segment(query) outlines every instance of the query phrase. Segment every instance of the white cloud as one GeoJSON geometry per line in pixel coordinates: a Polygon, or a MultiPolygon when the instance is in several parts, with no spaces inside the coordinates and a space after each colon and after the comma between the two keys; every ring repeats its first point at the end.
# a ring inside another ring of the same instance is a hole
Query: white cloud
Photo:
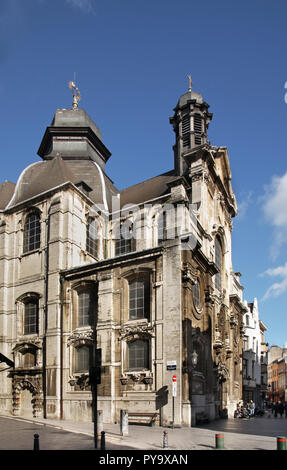
{"type": "Polygon", "coordinates": [[[285,265],[276,267],[277,268],[267,269],[262,275],[262,276],[267,275],[271,277],[278,277],[282,279],[280,280],[282,281],[273,283],[267,290],[263,298],[263,300],[265,300],[271,297],[277,297],[284,293],[287,289],[287,263],[286,261],[285,265]]]}
{"type": "Polygon", "coordinates": [[[253,192],[251,191],[247,192],[249,193],[245,193],[238,203],[238,213],[237,220],[242,219],[244,218],[248,209],[248,208],[253,201],[253,192]]]}
{"type": "MultiPolygon", "coordinates": [[[[273,260],[277,258],[282,249],[283,245],[287,244],[287,172],[281,176],[274,176],[271,181],[271,184],[265,188],[265,193],[262,199],[263,203],[263,211],[266,219],[274,229],[272,244],[270,248],[270,253],[273,260]]],[[[271,285],[267,290],[263,298],[265,300],[271,297],[277,297],[283,294],[287,289],[287,262],[284,264],[274,268],[267,269],[263,274],[272,277],[276,277],[280,279],[271,285]]]]}
{"type": "Polygon", "coordinates": [[[95,9],[94,0],[65,0],[67,4],[71,5],[71,6],[79,8],[81,10],[86,13],[91,13],[95,14],[95,9]]]}
{"type": "Polygon", "coordinates": [[[287,171],[282,177],[275,176],[273,177],[270,185],[265,188],[265,194],[263,198],[263,211],[267,220],[274,228],[274,237],[271,249],[271,255],[273,259],[277,258],[281,248],[287,241],[287,171]]]}

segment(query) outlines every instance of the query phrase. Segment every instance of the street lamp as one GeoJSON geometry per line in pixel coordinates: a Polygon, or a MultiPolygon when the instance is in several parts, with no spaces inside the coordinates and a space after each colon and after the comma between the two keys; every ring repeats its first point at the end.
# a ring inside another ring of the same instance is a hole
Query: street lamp
{"type": "Polygon", "coordinates": [[[191,353],[191,360],[192,368],[194,369],[196,367],[198,360],[198,353],[197,355],[196,351],[193,351],[192,355],[191,353]]]}

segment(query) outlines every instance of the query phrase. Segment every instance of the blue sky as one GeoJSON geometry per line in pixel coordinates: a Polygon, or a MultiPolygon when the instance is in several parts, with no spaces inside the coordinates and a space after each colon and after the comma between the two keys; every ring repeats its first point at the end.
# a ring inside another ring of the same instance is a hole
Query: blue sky
{"type": "Polygon", "coordinates": [[[51,122],[56,109],[71,107],[72,100],[68,84],[76,71],[76,81],[82,95],[81,105],[102,130],[104,144],[113,152],[106,171],[120,189],[171,169],[173,165],[173,151],[174,135],[169,119],[180,95],[188,90],[187,74],[192,74],[194,90],[202,93],[214,116],[209,128],[209,139],[213,145],[227,146],[231,164],[233,183],[240,211],[234,222],[233,239],[233,269],[242,273],[241,281],[245,288],[243,297],[249,302],[257,296],[261,318],[268,328],[266,341],[283,346],[287,341],[286,309],[287,291],[287,173],[286,143],[287,107],[287,3],[283,0],[270,1],[258,0],[235,2],[228,0],[208,0],[201,2],[190,0],[34,0],[2,0],[0,16],[0,73],[2,181],[6,179],[15,182],[25,166],[39,159],[37,151],[46,128],[51,122]]]}

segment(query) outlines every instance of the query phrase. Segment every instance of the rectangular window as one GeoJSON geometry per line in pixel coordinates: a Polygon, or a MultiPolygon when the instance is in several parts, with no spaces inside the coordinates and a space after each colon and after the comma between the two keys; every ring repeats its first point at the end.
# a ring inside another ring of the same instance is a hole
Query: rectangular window
{"type": "Polygon", "coordinates": [[[86,346],[81,346],[83,347],[76,348],[76,359],[75,372],[81,373],[88,372],[90,367],[91,361],[91,354],[92,350],[90,347],[86,346]]]}
{"type": "Polygon", "coordinates": [[[89,291],[83,291],[78,294],[78,327],[92,325],[94,308],[94,305],[92,293],[89,291]]]}
{"type": "Polygon", "coordinates": [[[128,344],[129,354],[129,370],[134,370],[149,369],[149,341],[147,340],[137,340],[128,344]]]}
{"type": "Polygon", "coordinates": [[[117,232],[117,237],[115,241],[115,255],[117,256],[128,253],[132,251],[132,241],[131,237],[132,227],[132,223],[129,227],[126,223],[120,226],[117,232]]]}
{"type": "Polygon", "coordinates": [[[33,334],[37,334],[38,332],[38,300],[34,300],[34,301],[27,302],[24,307],[24,335],[33,334]]]}
{"type": "Polygon", "coordinates": [[[130,282],[129,287],[129,316],[130,320],[145,318],[149,318],[149,301],[150,303],[149,294],[149,284],[147,280],[138,279],[130,282]]]}

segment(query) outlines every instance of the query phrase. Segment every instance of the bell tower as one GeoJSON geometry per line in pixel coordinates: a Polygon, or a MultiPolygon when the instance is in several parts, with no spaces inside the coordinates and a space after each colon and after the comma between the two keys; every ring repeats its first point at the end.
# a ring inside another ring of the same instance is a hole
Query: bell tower
{"type": "Polygon", "coordinates": [[[187,165],[185,161],[185,156],[192,150],[197,147],[207,143],[207,131],[209,123],[212,118],[212,114],[208,110],[209,106],[204,100],[201,94],[193,91],[191,84],[192,84],[190,75],[189,77],[189,85],[188,92],[181,96],[174,110],[174,115],[170,118],[170,122],[173,126],[176,138],[175,146],[173,146],[174,154],[174,167],[177,175],[183,176],[187,170],[187,165]]]}

